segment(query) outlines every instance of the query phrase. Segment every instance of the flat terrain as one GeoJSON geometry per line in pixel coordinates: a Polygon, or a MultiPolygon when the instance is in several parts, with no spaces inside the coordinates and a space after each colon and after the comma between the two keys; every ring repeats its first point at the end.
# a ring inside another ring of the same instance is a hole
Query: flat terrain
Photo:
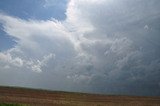
{"type": "Polygon", "coordinates": [[[145,97],[127,96],[111,96],[103,95],[91,94],[79,93],[61,92],[54,91],[40,90],[30,89],[20,88],[4,87],[0,87],[0,103],[12,103],[29,104],[29,106],[160,106],[160,97],[145,97]]]}

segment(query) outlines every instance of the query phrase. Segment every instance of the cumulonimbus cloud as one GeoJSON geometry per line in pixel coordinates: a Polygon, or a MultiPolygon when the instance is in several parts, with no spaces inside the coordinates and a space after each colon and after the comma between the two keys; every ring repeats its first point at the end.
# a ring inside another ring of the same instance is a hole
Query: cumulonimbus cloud
{"type": "MultiPolygon", "coordinates": [[[[112,0],[104,0],[100,1],[96,0],[70,0],[67,9],[66,14],[67,18],[63,21],[51,20],[44,21],[36,20],[26,20],[3,14],[0,15],[0,22],[2,23],[4,30],[8,35],[16,38],[17,45],[11,49],[0,53],[0,65],[4,67],[5,70],[12,70],[14,69],[9,67],[19,68],[23,71],[27,68],[34,71],[42,72],[42,77],[38,77],[43,83],[47,82],[49,88],[55,88],[49,84],[53,84],[52,80],[61,81],[65,81],[60,84],[54,82],[58,86],[64,90],[63,87],[69,85],[68,89],[71,89],[77,91],[95,92],[102,93],[134,94],[145,95],[159,95],[160,93],[159,89],[160,63],[160,51],[158,48],[160,47],[159,28],[158,22],[160,17],[159,13],[160,2],[157,0],[149,1],[151,0],[118,0],[120,1],[112,0]],[[46,79],[50,79],[50,82],[46,79]],[[56,75],[62,77],[57,77],[56,75]],[[47,80],[42,80],[42,78],[47,80]]],[[[39,87],[44,87],[41,83],[39,87]]],[[[36,77],[32,79],[36,81],[36,77]]]]}

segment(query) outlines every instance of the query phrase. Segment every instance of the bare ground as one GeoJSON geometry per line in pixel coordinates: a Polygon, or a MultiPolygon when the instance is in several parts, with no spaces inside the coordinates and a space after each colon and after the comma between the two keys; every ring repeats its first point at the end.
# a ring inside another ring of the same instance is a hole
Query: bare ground
{"type": "Polygon", "coordinates": [[[78,93],[64,92],[51,91],[43,90],[28,89],[22,88],[4,87],[0,87],[0,103],[13,103],[28,104],[31,106],[160,106],[160,97],[147,97],[129,96],[112,96],[93,94],[78,93]]]}

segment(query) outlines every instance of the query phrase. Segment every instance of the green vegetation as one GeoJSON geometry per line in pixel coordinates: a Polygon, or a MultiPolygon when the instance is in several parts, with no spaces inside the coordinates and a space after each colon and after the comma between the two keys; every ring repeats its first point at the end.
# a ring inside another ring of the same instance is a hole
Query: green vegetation
{"type": "Polygon", "coordinates": [[[4,103],[0,103],[0,106],[28,106],[30,105],[20,104],[12,104],[4,103]]]}

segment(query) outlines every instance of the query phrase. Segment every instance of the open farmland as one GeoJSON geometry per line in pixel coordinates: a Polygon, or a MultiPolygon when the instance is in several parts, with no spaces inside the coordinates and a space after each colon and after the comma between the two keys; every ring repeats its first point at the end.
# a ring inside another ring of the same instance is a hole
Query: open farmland
{"type": "Polygon", "coordinates": [[[28,89],[22,88],[4,87],[0,87],[0,103],[13,103],[18,104],[16,103],[23,104],[27,104],[30,106],[160,106],[160,97],[145,97],[127,96],[112,96],[93,94],[78,93],[64,92],[51,91],[43,90],[28,89]]]}

